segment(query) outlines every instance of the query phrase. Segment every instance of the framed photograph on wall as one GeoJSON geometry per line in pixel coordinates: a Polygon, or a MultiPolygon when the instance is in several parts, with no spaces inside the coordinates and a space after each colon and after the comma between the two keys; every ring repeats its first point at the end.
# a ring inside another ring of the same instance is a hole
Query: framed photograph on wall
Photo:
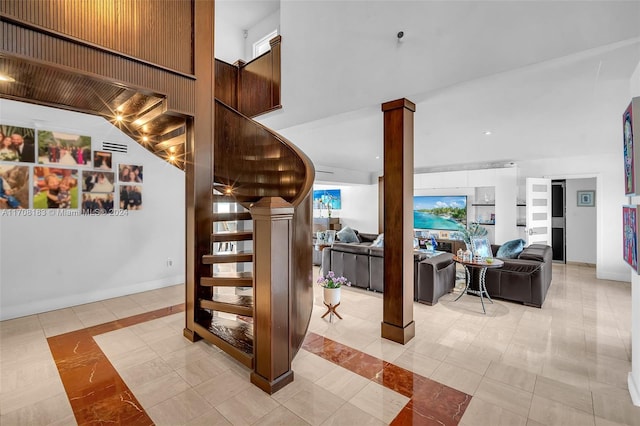
{"type": "Polygon", "coordinates": [[[635,97],[623,113],[623,147],[624,165],[625,187],[625,195],[636,195],[640,190],[640,184],[638,181],[638,172],[634,169],[640,162],[640,148],[636,148],[634,144],[638,139],[637,135],[634,135],[634,131],[639,131],[640,127],[640,97],[635,97]]]}
{"type": "Polygon", "coordinates": [[[577,206],[584,207],[595,207],[595,190],[578,190],[577,193],[577,206]]]}
{"type": "Polygon", "coordinates": [[[18,209],[29,208],[29,166],[13,164],[0,164],[0,209],[18,209]]]}
{"type": "Polygon", "coordinates": [[[33,168],[33,209],[78,209],[78,169],[72,169],[53,167],[37,166],[33,168]]]}
{"type": "Polygon", "coordinates": [[[5,124],[0,124],[0,161],[15,162],[21,162],[34,163],[35,159],[35,130],[31,128],[26,128],[5,124]]]}
{"type": "Polygon", "coordinates": [[[50,164],[66,166],[91,166],[92,159],[91,154],[91,137],[89,136],[46,130],[38,130],[38,163],[43,164],[50,164]]]}
{"type": "Polygon", "coordinates": [[[638,224],[638,216],[639,206],[635,205],[627,205],[623,207],[623,257],[626,263],[630,265],[636,273],[639,273],[638,264],[638,235],[639,231],[638,224]]]}
{"type": "Polygon", "coordinates": [[[93,164],[94,169],[108,170],[112,170],[112,153],[104,151],[94,151],[93,164]]]}
{"type": "Polygon", "coordinates": [[[143,183],[143,165],[138,165],[120,164],[119,166],[118,181],[122,183],[124,182],[135,183],[143,183]]]}

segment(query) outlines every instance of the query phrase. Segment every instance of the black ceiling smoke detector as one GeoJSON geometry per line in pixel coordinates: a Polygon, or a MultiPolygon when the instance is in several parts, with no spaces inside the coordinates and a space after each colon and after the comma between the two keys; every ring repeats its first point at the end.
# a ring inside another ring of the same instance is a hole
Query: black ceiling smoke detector
{"type": "Polygon", "coordinates": [[[397,37],[398,41],[402,41],[400,40],[404,37],[404,33],[403,31],[399,31],[397,34],[397,37]]]}

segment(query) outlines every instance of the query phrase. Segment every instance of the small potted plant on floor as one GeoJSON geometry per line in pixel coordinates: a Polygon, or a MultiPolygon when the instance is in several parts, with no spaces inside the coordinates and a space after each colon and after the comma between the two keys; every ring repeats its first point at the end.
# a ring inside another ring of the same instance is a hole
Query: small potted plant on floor
{"type": "Polygon", "coordinates": [[[329,271],[326,275],[319,278],[317,282],[319,284],[323,287],[323,298],[326,305],[336,306],[340,301],[340,289],[342,285],[350,286],[351,284],[344,276],[337,277],[333,271],[329,271]]]}

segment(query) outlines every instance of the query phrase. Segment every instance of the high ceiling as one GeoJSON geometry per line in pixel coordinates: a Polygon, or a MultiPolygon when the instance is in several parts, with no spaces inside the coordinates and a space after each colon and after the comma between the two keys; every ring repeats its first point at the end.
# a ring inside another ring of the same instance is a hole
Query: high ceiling
{"type": "Polygon", "coordinates": [[[631,75],[640,62],[640,1],[329,1],[283,0],[280,4],[282,44],[282,109],[259,119],[266,125],[275,129],[306,151],[321,170],[324,165],[373,174],[382,170],[382,130],[381,103],[403,97],[415,101],[415,169],[452,169],[547,157],[607,153],[621,149],[620,117],[629,100],[631,75]],[[403,40],[398,41],[397,32],[404,31],[403,40]]]}

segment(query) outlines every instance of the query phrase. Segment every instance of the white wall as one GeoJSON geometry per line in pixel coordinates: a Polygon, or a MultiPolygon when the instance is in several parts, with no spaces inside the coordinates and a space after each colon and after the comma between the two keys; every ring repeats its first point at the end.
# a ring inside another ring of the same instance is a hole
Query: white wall
{"type": "Polygon", "coordinates": [[[242,29],[233,25],[230,20],[226,19],[218,14],[216,14],[215,24],[214,45],[215,57],[228,63],[232,64],[240,59],[244,60],[245,42],[242,29]]]}
{"type": "Polygon", "coordinates": [[[584,190],[596,190],[596,178],[586,178],[584,179],[567,179],[565,188],[566,204],[566,262],[573,262],[587,263],[595,265],[597,261],[596,248],[597,221],[595,204],[593,207],[577,206],[577,191],[584,190]]]}
{"type": "Polygon", "coordinates": [[[248,29],[248,33],[247,37],[244,41],[244,57],[247,62],[253,59],[253,44],[270,33],[277,29],[280,35],[280,10],[278,10],[248,29]]]}
{"type": "Polygon", "coordinates": [[[0,216],[0,320],[106,299],[181,283],[185,275],[185,181],[183,172],[156,157],[102,118],[94,116],[0,99],[0,123],[92,136],[92,148],[99,151],[103,141],[128,144],[128,154],[113,153],[113,164],[126,163],[144,165],[143,210],[129,211],[127,216],[27,217],[0,216]],[[168,258],[173,260],[173,266],[167,266],[168,258]]]}
{"type": "MultiPolygon", "coordinates": [[[[339,217],[342,227],[348,226],[361,232],[366,233],[377,233],[378,227],[378,185],[345,185],[323,184],[315,184],[313,190],[332,189],[341,189],[341,209],[337,211],[332,212],[332,217],[339,217]]],[[[314,216],[319,217],[320,211],[315,209],[314,216]]],[[[321,214],[326,217],[327,213],[324,209],[321,214]]]]}

